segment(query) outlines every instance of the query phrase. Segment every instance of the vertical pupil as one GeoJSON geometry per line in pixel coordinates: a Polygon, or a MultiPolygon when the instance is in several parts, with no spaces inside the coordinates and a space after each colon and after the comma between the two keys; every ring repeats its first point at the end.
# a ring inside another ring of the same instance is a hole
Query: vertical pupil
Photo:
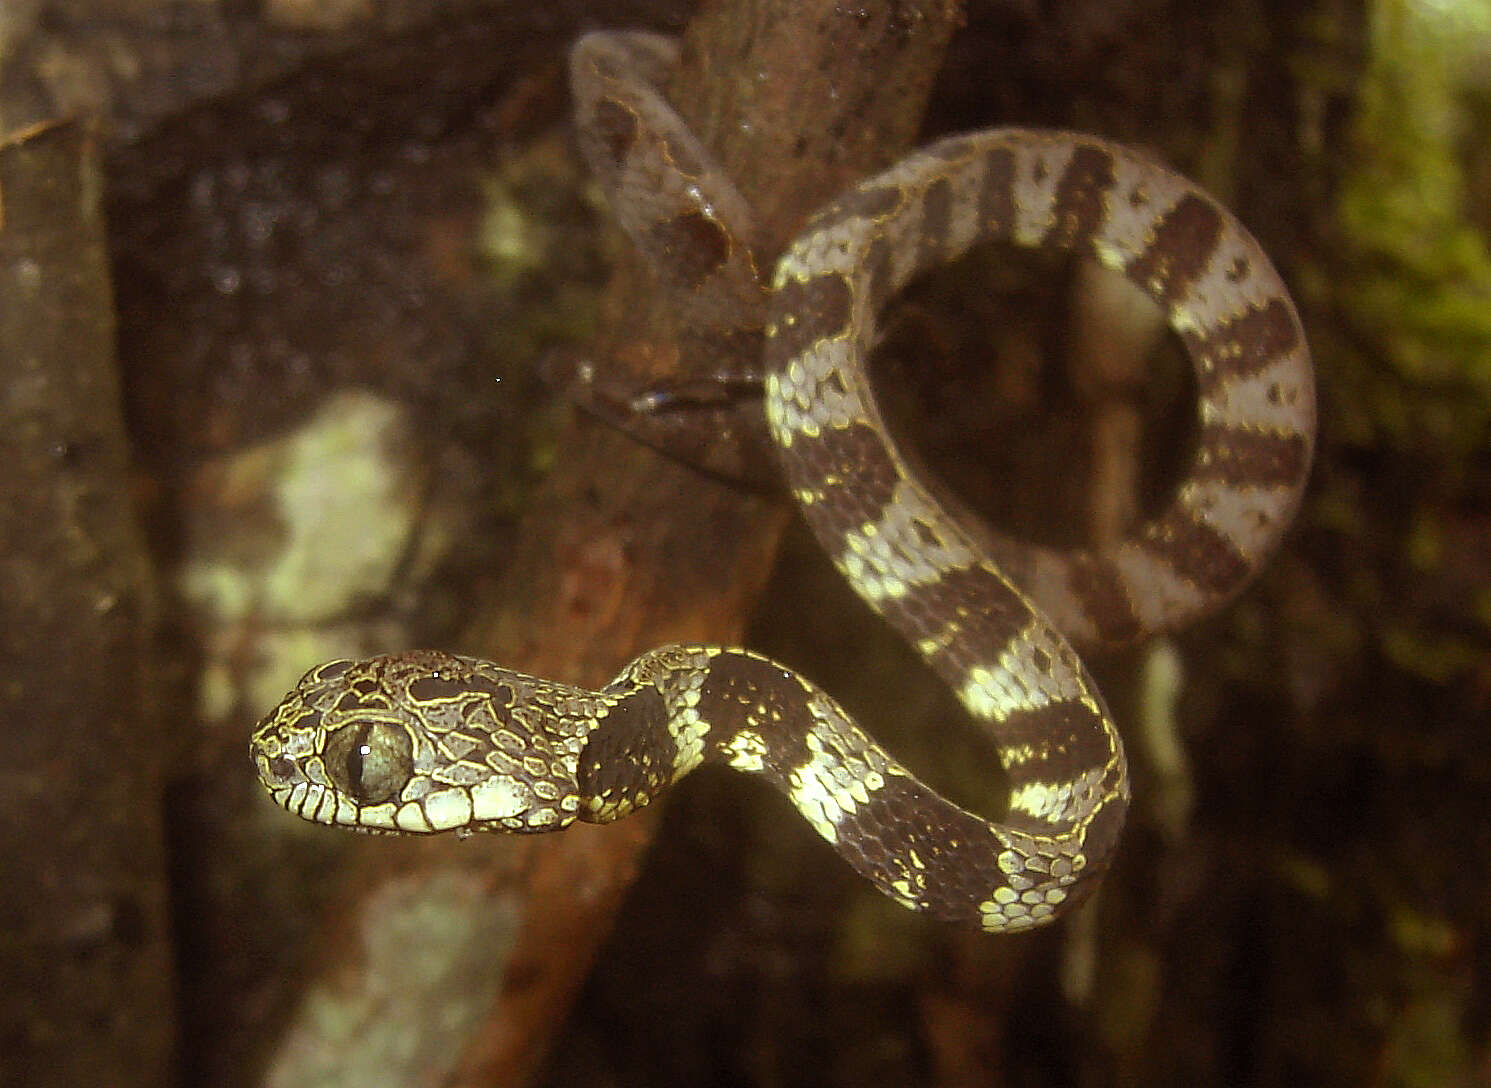
{"type": "Polygon", "coordinates": [[[346,770],[348,781],[360,787],[362,783],[365,758],[372,752],[369,737],[372,726],[365,724],[360,726],[356,740],[348,749],[346,770]]]}

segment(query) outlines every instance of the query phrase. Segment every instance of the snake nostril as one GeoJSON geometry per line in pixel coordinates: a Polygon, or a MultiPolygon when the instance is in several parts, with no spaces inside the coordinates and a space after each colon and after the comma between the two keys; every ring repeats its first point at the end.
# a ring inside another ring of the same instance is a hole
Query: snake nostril
{"type": "Polygon", "coordinates": [[[277,756],[267,761],[267,769],[270,776],[281,782],[286,782],[298,777],[298,768],[294,761],[283,756],[277,756]]]}

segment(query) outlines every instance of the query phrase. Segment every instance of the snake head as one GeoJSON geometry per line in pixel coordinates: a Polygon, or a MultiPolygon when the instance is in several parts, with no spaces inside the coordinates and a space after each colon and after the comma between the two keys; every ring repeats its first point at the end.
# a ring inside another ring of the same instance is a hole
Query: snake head
{"type": "Polygon", "coordinates": [[[532,704],[554,694],[553,686],[467,658],[434,651],[417,651],[355,661],[337,660],[312,668],[254,731],[250,748],[260,779],[277,803],[307,820],[375,832],[548,831],[574,821],[578,808],[575,765],[585,737],[580,726],[536,728],[532,704]]]}

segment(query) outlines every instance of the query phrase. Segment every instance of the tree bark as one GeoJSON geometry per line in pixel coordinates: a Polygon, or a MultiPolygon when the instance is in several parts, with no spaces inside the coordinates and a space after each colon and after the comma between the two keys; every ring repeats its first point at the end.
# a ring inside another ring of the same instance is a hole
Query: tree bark
{"type": "MultiPolygon", "coordinates": [[[[521,534],[524,544],[462,648],[538,674],[588,684],[602,684],[638,651],[670,641],[736,642],[767,576],[786,513],[780,502],[711,481],[583,417],[568,423],[558,442],[560,461],[535,498],[521,534]]],[[[671,93],[757,211],[758,223],[773,251],[789,238],[806,215],[857,178],[898,157],[912,141],[941,56],[958,18],[958,4],[867,3],[850,10],[830,0],[754,0],[706,4],[687,31],[685,60],[671,93]]],[[[531,873],[517,941],[508,953],[505,983],[481,1038],[465,1057],[463,1083],[515,1084],[532,1074],[601,941],[650,834],[652,813],[613,826],[521,840],[510,847],[527,859],[516,868],[531,873]]],[[[670,358],[654,344],[640,351],[627,338],[652,339],[654,332],[632,324],[602,333],[616,358],[670,358]]],[[[612,288],[611,315],[653,312],[631,304],[644,290],[630,264],[612,288]]]]}
{"type": "Polygon", "coordinates": [[[152,573],[135,516],[115,359],[112,300],[105,248],[97,142],[85,127],[71,123],[38,125],[0,141],[0,459],[0,651],[6,664],[0,706],[7,755],[0,807],[3,836],[4,992],[0,999],[0,1083],[57,1086],[85,1084],[157,1085],[168,1082],[173,1050],[173,991],[161,806],[165,743],[151,690],[150,652],[155,612],[152,573]]]}

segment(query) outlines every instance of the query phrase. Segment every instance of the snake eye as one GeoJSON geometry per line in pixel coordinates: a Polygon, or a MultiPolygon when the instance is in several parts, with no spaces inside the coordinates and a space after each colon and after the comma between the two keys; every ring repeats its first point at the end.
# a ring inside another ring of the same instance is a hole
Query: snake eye
{"type": "Polygon", "coordinates": [[[333,734],[326,743],[325,762],[327,772],[335,786],[360,804],[378,804],[391,799],[399,793],[412,775],[412,748],[409,734],[400,726],[374,722],[347,727],[333,734]]]}

